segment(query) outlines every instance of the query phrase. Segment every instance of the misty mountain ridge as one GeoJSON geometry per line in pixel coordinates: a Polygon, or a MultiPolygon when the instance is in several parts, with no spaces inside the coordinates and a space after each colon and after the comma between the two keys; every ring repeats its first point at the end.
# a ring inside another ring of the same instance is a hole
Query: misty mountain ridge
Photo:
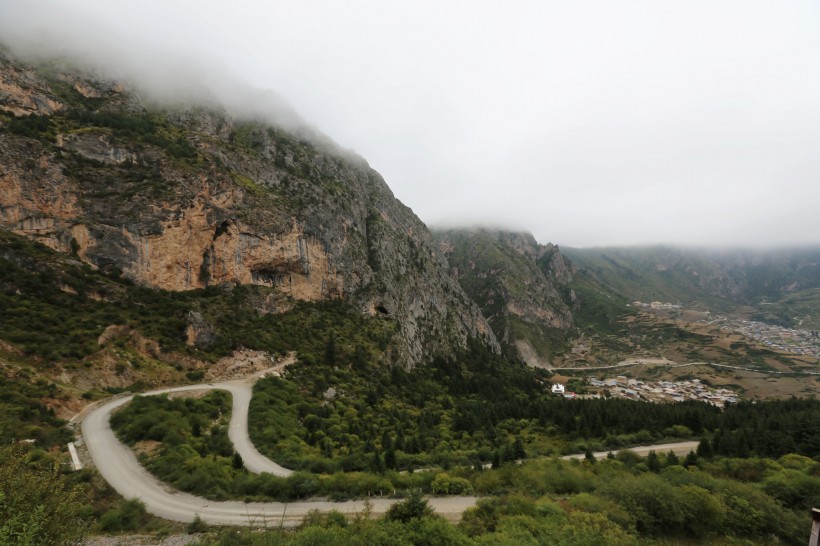
{"type": "Polygon", "coordinates": [[[260,306],[268,311],[287,309],[289,300],[346,299],[367,314],[395,319],[400,331],[390,359],[410,367],[437,353],[449,354],[475,336],[497,350],[496,338],[510,358],[545,367],[584,322],[595,319],[588,305],[602,305],[611,323],[619,300],[694,302],[725,308],[759,303],[762,298],[776,299],[818,287],[818,252],[812,249],[764,252],[741,250],[718,251],[661,246],[639,248],[569,249],[538,243],[530,233],[493,228],[435,230],[435,239],[409,209],[398,202],[380,176],[363,159],[340,148],[327,137],[302,125],[294,131],[259,121],[249,121],[208,105],[162,106],[118,81],[71,70],[65,62],[27,65],[7,53],[2,55],[2,89],[4,170],[3,225],[106,270],[114,270],[147,285],[170,290],[189,290],[230,283],[272,287],[278,295],[260,306]]]}
{"type": "Polygon", "coordinates": [[[658,300],[683,303],[702,301],[720,306],[733,305],[755,305],[766,300],[777,300],[787,295],[820,287],[820,247],[800,247],[762,250],[746,249],[713,249],[667,246],[591,248],[586,249],[564,248],[564,252],[577,268],[584,270],[602,283],[626,297],[641,301],[658,300]]]}
{"type": "Polygon", "coordinates": [[[387,352],[388,360],[409,367],[466,346],[468,338],[478,338],[494,349],[495,338],[478,309],[449,274],[424,224],[395,198],[381,177],[361,158],[280,127],[232,118],[226,111],[199,106],[160,109],[118,82],[65,71],[54,65],[31,66],[6,54],[0,56],[0,150],[4,159],[0,176],[0,224],[6,229],[27,236],[103,270],[117,273],[156,289],[180,291],[227,285],[257,285],[272,290],[270,297],[257,303],[260,312],[282,312],[298,301],[319,301],[341,298],[368,315],[390,317],[400,330],[387,352]]]}

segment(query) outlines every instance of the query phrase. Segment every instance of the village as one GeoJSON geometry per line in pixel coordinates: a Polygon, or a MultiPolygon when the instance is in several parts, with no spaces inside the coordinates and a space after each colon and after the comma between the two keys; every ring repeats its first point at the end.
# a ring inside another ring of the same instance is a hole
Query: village
{"type": "Polygon", "coordinates": [[[720,316],[714,316],[712,323],[719,325],[722,331],[732,331],[753,339],[774,350],[809,356],[820,359],[820,336],[817,331],[787,328],[755,321],[743,320],[720,316]]]}
{"type": "Polygon", "coordinates": [[[617,397],[654,402],[666,402],[673,403],[691,400],[704,402],[722,408],[729,404],[737,403],[740,398],[738,394],[726,388],[712,389],[698,379],[692,379],[674,382],[666,381],[647,381],[629,378],[625,376],[615,376],[617,377],[600,380],[592,377],[587,380],[590,387],[597,389],[598,393],[577,394],[573,392],[567,392],[564,384],[556,383],[552,385],[551,392],[567,399],[584,398],[598,398],[602,396],[617,397]]]}
{"type": "MultiPolygon", "coordinates": [[[[755,340],[772,350],[813,357],[820,360],[820,333],[815,330],[809,330],[794,328],[786,328],[781,326],[755,321],[745,320],[718,315],[712,315],[706,310],[707,319],[699,322],[717,325],[723,332],[735,332],[755,340]]],[[[628,307],[646,309],[656,311],[666,311],[679,310],[683,307],[677,304],[655,301],[648,303],[633,301],[628,307]]]]}

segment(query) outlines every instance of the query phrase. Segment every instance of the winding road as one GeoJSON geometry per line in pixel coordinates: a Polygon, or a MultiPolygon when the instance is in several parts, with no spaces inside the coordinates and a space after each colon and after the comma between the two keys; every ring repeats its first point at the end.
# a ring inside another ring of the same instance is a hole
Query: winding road
{"type": "MultiPolygon", "coordinates": [[[[77,417],[82,421],[82,434],[91,458],[101,475],[124,498],[139,498],[151,514],[173,521],[190,522],[197,516],[206,523],[213,525],[248,525],[262,527],[282,526],[289,527],[298,525],[309,512],[316,510],[323,512],[334,510],[350,515],[363,512],[366,500],[335,502],[315,500],[286,503],[247,503],[239,501],[212,501],[173,489],[156,478],[141,466],[132,450],[119,441],[110,427],[111,413],[131,401],[134,395],[114,399],[77,417]]],[[[253,384],[258,376],[249,378],[212,384],[203,384],[156,390],[140,394],[144,396],[179,392],[224,390],[232,394],[232,414],[229,426],[229,436],[249,472],[258,473],[266,472],[279,476],[287,476],[293,473],[260,454],[252,444],[248,431],[248,412],[253,384]]],[[[464,510],[476,504],[475,496],[431,497],[428,504],[439,514],[450,519],[459,519],[464,510]]],[[[681,442],[629,448],[643,456],[652,450],[662,453],[673,451],[681,455],[697,448],[698,442],[681,442]]],[[[370,499],[372,515],[383,514],[397,500],[379,497],[370,499]]],[[[563,456],[566,460],[584,458],[583,454],[563,456]]],[[[594,453],[596,458],[604,458],[608,452],[594,453]]]]}
{"type": "MultiPolygon", "coordinates": [[[[133,395],[108,402],[90,411],[82,421],[82,432],[86,446],[96,467],[105,480],[125,498],[139,498],[151,514],[174,521],[191,522],[198,515],[203,522],[213,525],[249,525],[262,527],[283,526],[288,527],[297,526],[311,510],[327,511],[334,510],[350,515],[360,512],[365,508],[365,500],[340,502],[320,501],[304,501],[289,503],[248,503],[237,501],[212,501],[174,490],[157,479],[141,466],[133,452],[118,440],[110,427],[110,417],[113,411],[129,402],[133,395]]],[[[218,389],[230,392],[233,397],[229,436],[249,471],[256,473],[268,472],[278,476],[287,476],[293,472],[262,456],[250,441],[247,425],[248,409],[252,393],[253,378],[214,384],[204,384],[157,390],[140,394],[146,396],[167,393],[218,389]]],[[[450,519],[458,518],[468,508],[475,504],[476,496],[429,498],[429,504],[437,513],[450,519]]],[[[372,514],[383,514],[397,499],[371,498],[372,514]]]]}

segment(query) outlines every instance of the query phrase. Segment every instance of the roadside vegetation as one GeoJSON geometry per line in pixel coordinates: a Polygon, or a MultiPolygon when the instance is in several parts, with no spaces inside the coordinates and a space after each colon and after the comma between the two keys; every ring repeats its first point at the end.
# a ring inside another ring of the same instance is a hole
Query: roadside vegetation
{"type": "MultiPolygon", "coordinates": [[[[808,485],[819,486],[818,463],[804,457],[788,456],[779,460],[697,459],[682,466],[675,457],[651,455],[644,460],[627,452],[618,457],[597,462],[549,459],[517,465],[504,465],[499,470],[466,471],[480,493],[488,495],[466,511],[460,524],[452,524],[433,514],[418,493],[411,494],[380,519],[369,519],[367,511],[352,518],[336,513],[310,515],[296,532],[276,529],[273,521],[267,531],[227,530],[205,534],[198,540],[199,545],[267,544],[374,544],[399,545],[434,544],[494,545],[558,544],[580,546],[606,544],[611,545],[712,544],[717,545],[798,544],[808,535],[808,517],[803,507],[816,500],[817,495],[796,503],[785,498],[782,491],[773,495],[771,483],[779,483],[787,476],[799,476],[808,485]],[[749,468],[767,469],[759,474],[747,473],[749,468]],[[731,473],[743,474],[745,478],[728,477],[731,473]]],[[[799,486],[785,488],[797,494],[799,486]]]]}
{"type": "Polygon", "coordinates": [[[31,369],[17,370],[12,371],[0,363],[0,445],[5,445],[24,440],[42,448],[64,444],[72,438],[71,432],[65,428],[65,421],[57,418],[52,410],[43,403],[44,398],[54,399],[63,395],[58,386],[38,375],[31,369]]]}

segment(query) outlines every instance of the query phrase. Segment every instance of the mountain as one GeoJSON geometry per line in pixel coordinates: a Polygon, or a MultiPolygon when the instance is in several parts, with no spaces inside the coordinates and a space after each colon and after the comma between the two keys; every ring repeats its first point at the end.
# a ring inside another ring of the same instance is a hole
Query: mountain
{"type": "Polygon", "coordinates": [[[717,250],[663,246],[650,247],[598,248],[583,249],[563,248],[564,252],[578,269],[619,295],[633,300],[648,301],[657,300],[682,303],[696,302],[722,309],[745,305],[758,306],[762,303],[772,303],[820,288],[820,248],[801,248],[774,250],[717,250]]]}
{"type": "Polygon", "coordinates": [[[574,325],[573,314],[579,304],[572,287],[573,279],[572,269],[555,244],[540,245],[531,234],[482,229],[434,231],[434,236],[450,265],[452,273],[459,281],[463,289],[480,307],[496,335],[506,355],[515,360],[521,360],[532,366],[547,367],[555,353],[563,347],[567,333],[574,325]]]}
{"type": "Polygon", "coordinates": [[[448,273],[446,261],[423,223],[395,198],[382,177],[363,160],[308,128],[286,130],[257,121],[239,119],[222,110],[201,106],[159,107],[124,83],[111,81],[53,63],[28,64],[0,49],[0,228],[31,238],[98,269],[155,289],[173,291],[251,285],[273,289],[271,298],[256,303],[262,312],[282,312],[300,301],[343,300],[366,315],[386,317],[395,322],[398,331],[391,344],[390,361],[409,367],[464,348],[473,336],[497,351],[496,339],[480,311],[448,273]]]}

